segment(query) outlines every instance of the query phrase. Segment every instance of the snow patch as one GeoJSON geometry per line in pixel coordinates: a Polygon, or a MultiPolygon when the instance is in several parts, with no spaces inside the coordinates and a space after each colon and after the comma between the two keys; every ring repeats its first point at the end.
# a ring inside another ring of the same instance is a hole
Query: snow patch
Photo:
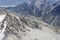
{"type": "Polygon", "coordinates": [[[0,15],[0,22],[4,20],[2,19],[4,19],[6,15],[0,15]]]}
{"type": "Polygon", "coordinates": [[[41,30],[33,29],[29,27],[27,27],[30,31],[31,32],[27,31],[26,34],[26,36],[22,36],[22,40],[56,40],[56,34],[52,33],[53,32],[49,33],[51,32],[45,32],[48,30],[45,31],[41,30]]]}
{"type": "MultiPolygon", "coordinates": [[[[4,34],[7,24],[5,20],[4,24],[4,28],[0,31],[0,40],[4,40],[3,39],[5,36],[5,32],[4,34]]],[[[4,19],[6,15],[0,15],[0,22],[4,20],[2,19],[4,19]]]]}
{"type": "Polygon", "coordinates": [[[37,1],[36,1],[34,5],[38,8],[41,7],[39,6],[45,2],[39,0],[37,1]]]}

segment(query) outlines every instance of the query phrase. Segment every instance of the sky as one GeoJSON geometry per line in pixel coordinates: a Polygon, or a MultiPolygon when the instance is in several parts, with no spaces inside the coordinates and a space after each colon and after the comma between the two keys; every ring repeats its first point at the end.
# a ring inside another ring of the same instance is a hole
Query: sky
{"type": "MultiPolygon", "coordinates": [[[[15,6],[17,6],[15,5],[20,4],[26,1],[27,0],[0,0],[0,7],[4,7],[5,5],[5,7],[12,6],[10,7],[15,6]]],[[[52,0],[55,1],[59,1],[57,0],[52,0]]]]}
{"type": "Polygon", "coordinates": [[[26,1],[24,0],[0,0],[0,6],[16,6],[14,5],[20,4],[26,1]]]}

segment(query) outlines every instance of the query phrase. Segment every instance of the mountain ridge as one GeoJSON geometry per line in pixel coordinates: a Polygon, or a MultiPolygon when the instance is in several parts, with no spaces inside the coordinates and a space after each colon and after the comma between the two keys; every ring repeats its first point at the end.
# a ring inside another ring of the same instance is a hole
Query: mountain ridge
{"type": "Polygon", "coordinates": [[[42,0],[37,0],[33,1],[35,0],[32,0],[25,2],[22,4],[18,5],[15,7],[9,7],[5,9],[9,10],[13,12],[20,13],[24,15],[29,16],[30,15],[31,17],[31,15],[36,17],[43,20],[41,21],[45,21],[44,22],[49,24],[50,25],[55,26],[55,28],[60,29],[60,21],[59,23],[60,19],[60,10],[59,12],[60,8],[60,1],[56,2],[52,2],[52,3],[49,1],[44,0],[46,1],[43,0],[41,1],[42,0]],[[38,3],[37,4],[37,2],[38,2],[38,3]],[[28,4],[29,4],[29,5],[28,6],[28,4]],[[40,7],[37,7],[38,6],[40,7]]]}
{"type": "MultiPolygon", "coordinates": [[[[0,30],[4,32],[0,32],[0,38],[1,40],[47,40],[47,39],[50,40],[51,39],[52,40],[52,39],[55,39],[55,40],[58,39],[59,40],[57,34],[55,33],[55,30],[53,30],[53,29],[49,28],[50,26],[41,21],[40,23],[38,20],[36,20],[35,18],[33,19],[33,18],[30,18],[23,16],[22,15],[19,17],[19,16],[14,15],[14,13],[13,14],[11,12],[8,12],[9,11],[3,10],[3,9],[0,9],[1,11],[0,11],[0,15],[1,15],[1,13],[4,13],[2,15],[5,15],[3,19],[2,22],[0,22],[0,27],[2,28],[0,30]],[[1,33],[4,33],[1,35],[1,33]],[[4,37],[3,35],[5,35],[4,37]],[[4,31],[3,30],[4,29],[4,31]],[[1,37],[3,37],[1,38],[1,37]],[[47,37],[46,37],[47,36],[47,37]],[[3,39],[2,39],[3,38],[3,39]]],[[[1,17],[0,18],[1,18],[1,17]]]]}

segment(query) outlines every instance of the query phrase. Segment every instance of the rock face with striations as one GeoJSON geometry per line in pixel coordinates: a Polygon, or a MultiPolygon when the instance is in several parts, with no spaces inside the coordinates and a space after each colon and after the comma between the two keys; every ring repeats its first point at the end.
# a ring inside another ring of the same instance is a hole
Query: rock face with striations
{"type": "Polygon", "coordinates": [[[54,28],[50,28],[53,27],[41,21],[37,20],[34,18],[30,18],[23,16],[22,15],[18,16],[13,13],[7,11],[1,8],[0,9],[0,40],[60,40],[60,38],[55,32],[54,28]]]}
{"type": "Polygon", "coordinates": [[[16,7],[8,7],[8,8],[6,8],[6,9],[14,12],[20,13],[25,15],[30,15],[41,18],[43,22],[43,21],[53,26],[55,26],[55,28],[57,28],[58,29],[59,28],[60,29],[60,22],[59,22],[60,21],[60,1],[58,0],[58,1],[55,1],[55,0],[53,1],[53,0],[28,0],[22,4],[18,5],[16,7]],[[57,26],[57,27],[56,27],[57,26]]]}

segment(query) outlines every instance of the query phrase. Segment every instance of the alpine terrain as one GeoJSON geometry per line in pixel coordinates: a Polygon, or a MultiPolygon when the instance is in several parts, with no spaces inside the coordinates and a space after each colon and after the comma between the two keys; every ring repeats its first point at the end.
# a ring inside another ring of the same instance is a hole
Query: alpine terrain
{"type": "Polygon", "coordinates": [[[55,26],[55,28],[60,29],[60,0],[26,0],[24,3],[20,4],[16,5],[18,6],[12,7],[7,7],[6,9],[11,11],[14,12],[21,14],[27,15],[27,16],[31,15],[36,17],[40,19],[44,22],[49,24],[50,25],[55,26]]]}
{"type": "Polygon", "coordinates": [[[54,26],[50,26],[50,25],[43,22],[39,20],[37,20],[37,18],[33,16],[29,17],[26,17],[23,15],[20,14],[18,15],[16,14],[18,13],[10,12],[2,8],[0,8],[0,40],[60,40],[60,37],[56,30],[52,27],[54,26]]]}

